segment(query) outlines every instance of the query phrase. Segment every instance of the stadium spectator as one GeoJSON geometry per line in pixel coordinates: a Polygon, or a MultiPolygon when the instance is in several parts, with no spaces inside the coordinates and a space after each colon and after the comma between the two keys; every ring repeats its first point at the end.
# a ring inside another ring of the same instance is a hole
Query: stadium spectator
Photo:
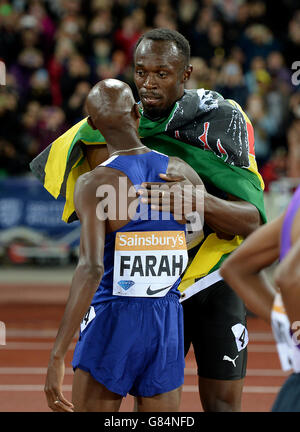
{"type": "MultiPolygon", "coordinates": [[[[89,88],[99,80],[108,77],[117,78],[130,84],[136,97],[137,93],[132,82],[132,54],[135,43],[141,33],[155,26],[172,28],[181,31],[190,41],[194,72],[188,87],[201,87],[219,91],[223,96],[235,99],[244,107],[249,107],[251,120],[255,124],[257,156],[261,164],[274,161],[272,157],[277,148],[285,148],[290,166],[286,174],[298,177],[297,159],[298,121],[298,104],[299,86],[292,82],[292,66],[300,47],[300,9],[296,1],[240,0],[225,2],[218,0],[196,2],[195,0],[166,0],[158,2],[154,0],[94,0],[87,2],[80,0],[20,0],[16,1],[0,0],[0,59],[6,63],[8,81],[14,81],[12,96],[10,87],[7,93],[1,92],[0,125],[3,132],[0,137],[10,144],[2,145],[9,154],[10,162],[19,154],[30,160],[33,152],[47,144],[46,140],[56,135],[48,124],[43,134],[27,125],[34,107],[40,106],[38,125],[46,112],[56,113],[59,130],[67,129],[81,117],[83,111],[79,106],[89,88]],[[6,133],[9,110],[2,99],[8,94],[7,105],[14,106],[14,136],[13,141],[6,133]],[[274,16],[273,10],[281,10],[280,3],[284,9],[284,16],[274,16]],[[258,112],[254,112],[253,105],[258,104],[258,112]]],[[[8,164],[10,174],[18,175],[29,171],[29,167],[14,162],[8,164]]]]}
{"type": "Polygon", "coordinates": [[[123,50],[126,56],[126,64],[130,64],[133,58],[133,54],[135,45],[141,35],[138,30],[136,21],[133,16],[129,16],[122,21],[121,28],[115,32],[115,41],[116,45],[119,49],[123,50]]]}
{"type": "Polygon", "coordinates": [[[90,82],[86,81],[82,81],[77,84],[74,92],[71,96],[67,101],[67,102],[64,106],[64,110],[66,117],[67,122],[72,125],[76,123],[82,119],[85,115],[83,109],[85,100],[91,88],[90,82]]]}
{"type": "Polygon", "coordinates": [[[280,49],[279,43],[274,36],[269,28],[262,24],[254,23],[246,28],[246,29],[240,40],[240,46],[245,53],[246,57],[246,68],[254,57],[259,56],[266,58],[270,52],[275,50],[280,49]]]}
{"type": "Polygon", "coordinates": [[[287,176],[287,152],[285,148],[281,147],[281,148],[276,149],[268,161],[264,165],[261,169],[260,173],[263,177],[265,185],[265,192],[268,192],[271,183],[287,176]]]}
{"type": "Polygon", "coordinates": [[[248,95],[248,91],[242,71],[240,64],[231,60],[230,61],[226,62],[220,72],[219,76],[215,90],[221,94],[226,99],[232,99],[239,103],[244,110],[246,102],[248,95]]]}
{"type": "Polygon", "coordinates": [[[295,53],[299,53],[300,49],[300,9],[294,13],[291,19],[288,24],[288,30],[285,42],[284,51],[283,51],[285,56],[288,68],[290,67],[295,60],[300,60],[297,58],[295,58],[295,53]]]}
{"type": "Polygon", "coordinates": [[[83,56],[79,54],[73,54],[68,60],[62,74],[60,83],[63,100],[69,99],[75,91],[77,84],[83,80],[91,81],[91,69],[87,62],[83,56]]]}
{"type": "Polygon", "coordinates": [[[294,119],[289,128],[287,133],[288,145],[288,171],[289,177],[300,179],[300,114],[299,117],[294,119]]]}
{"type": "Polygon", "coordinates": [[[203,59],[199,57],[191,57],[191,63],[193,66],[193,73],[190,79],[186,85],[186,89],[203,88],[210,90],[214,90],[217,77],[218,73],[216,69],[208,67],[207,62],[203,59]]]}
{"type": "Polygon", "coordinates": [[[271,155],[271,141],[270,137],[277,132],[277,127],[276,118],[273,117],[271,111],[269,111],[262,96],[258,94],[251,94],[247,100],[246,112],[251,119],[254,130],[255,142],[255,150],[256,158],[259,168],[261,168],[271,155]]]}

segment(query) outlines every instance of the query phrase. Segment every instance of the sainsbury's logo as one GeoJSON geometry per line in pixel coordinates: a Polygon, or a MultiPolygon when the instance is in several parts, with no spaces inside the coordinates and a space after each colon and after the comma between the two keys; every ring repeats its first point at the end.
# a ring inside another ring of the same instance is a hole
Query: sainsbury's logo
{"type": "Polygon", "coordinates": [[[116,242],[116,250],[129,250],[134,249],[143,250],[148,249],[157,250],[155,249],[161,250],[166,249],[171,250],[186,249],[185,233],[182,231],[160,231],[158,232],[137,232],[121,233],[117,233],[116,242]]]}

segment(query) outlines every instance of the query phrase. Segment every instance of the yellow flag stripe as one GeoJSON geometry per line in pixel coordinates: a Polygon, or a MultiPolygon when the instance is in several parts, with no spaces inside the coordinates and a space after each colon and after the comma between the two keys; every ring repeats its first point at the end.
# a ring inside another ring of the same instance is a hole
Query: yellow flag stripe
{"type": "Polygon", "coordinates": [[[74,196],[75,184],[79,176],[91,170],[90,169],[88,162],[86,158],[84,158],[83,162],[76,166],[80,160],[80,157],[73,166],[68,177],[66,185],[66,200],[62,217],[63,221],[67,222],[69,218],[75,210],[74,201],[74,196]]]}
{"type": "Polygon", "coordinates": [[[258,170],[256,160],[254,155],[249,154],[250,167],[248,169],[256,175],[259,179],[262,190],[264,190],[265,187],[263,179],[258,170]]]}
{"type": "Polygon", "coordinates": [[[66,171],[67,158],[71,143],[82,124],[87,120],[83,118],[83,120],[76,124],[53,142],[49,154],[47,162],[45,166],[45,177],[44,186],[48,192],[57,198],[60,192],[62,183],[64,179],[65,169],[66,171]]]}
{"type": "Polygon", "coordinates": [[[231,252],[235,249],[242,243],[243,239],[241,236],[236,236],[231,240],[220,239],[215,233],[211,233],[206,239],[203,243],[193,260],[186,271],[181,283],[179,286],[179,290],[182,291],[192,284],[196,278],[201,278],[208,274],[211,269],[219,262],[223,255],[231,252]]]}

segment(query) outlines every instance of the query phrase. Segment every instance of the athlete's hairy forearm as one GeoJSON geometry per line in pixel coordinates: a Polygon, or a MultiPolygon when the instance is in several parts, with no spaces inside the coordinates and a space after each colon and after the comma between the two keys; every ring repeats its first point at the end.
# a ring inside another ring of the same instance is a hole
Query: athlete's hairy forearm
{"type": "Polygon", "coordinates": [[[103,274],[103,270],[101,267],[97,269],[92,269],[79,263],[75,271],[72,282],[68,299],[66,305],[65,310],[56,338],[51,354],[51,358],[64,358],[71,342],[83,318],[89,307],[95,292],[101,280],[103,274]]]}
{"type": "Polygon", "coordinates": [[[283,217],[278,217],[277,219],[259,228],[248,237],[224,262],[221,267],[220,272],[222,276],[231,287],[243,300],[250,310],[269,322],[271,310],[275,296],[276,290],[268,280],[262,271],[267,268],[277,260],[279,256],[279,234],[283,217]]]}
{"type": "Polygon", "coordinates": [[[293,246],[278,265],[274,274],[274,281],[280,290],[287,314],[291,323],[299,320],[300,298],[300,238],[293,246]]]}
{"type": "Polygon", "coordinates": [[[245,201],[229,201],[218,198],[208,193],[205,193],[204,198],[204,218],[206,223],[217,232],[225,233],[231,235],[239,235],[243,237],[246,237],[258,228],[261,224],[261,220],[259,212],[255,206],[245,201]]]}
{"type": "Polygon", "coordinates": [[[274,279],[278,287],[282,290],[286,290],[290,289],[294,287],[299,287],[300,290],[300,238],[293,246],[285,257],[280,263],[277,267],[274,275],[274,279]]]}

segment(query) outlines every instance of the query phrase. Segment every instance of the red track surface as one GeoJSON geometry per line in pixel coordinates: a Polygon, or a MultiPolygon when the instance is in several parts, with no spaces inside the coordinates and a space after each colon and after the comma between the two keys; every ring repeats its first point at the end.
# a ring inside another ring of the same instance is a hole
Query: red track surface
{"type": "MultiPolygon", "coordinates": [[[[7,332],[6,345],[0,345],[0,412],[36,412],[49,411],[43,391],[45,373],[50,351],[56,331],[62,315],[64,306],[60,304],[9,304],[0,306],[0,320],[5,323],[7,332]]],[[[242,402],[242,411],[254,412],[269,411],[280,387],[286,379],[287,373],[283,373],[281,369],[270,327],[258,318],[249,317],[248,322],[249,336],[248,371],[246,376],[242,402]]],[[[198,412],[202,410],[197,389],[196,364],[191,350],[186,359],[186,371],[180,412],[198,412]]],[[[66,360],[67,371],[64,383],[64,393],[67,398],[71,398],[72,372],[70,364],[73,350],[69,350],[66,360]]],[[[121,411],[133,411],[133,400],[130,396],[122,402],[121,411]]]]}

